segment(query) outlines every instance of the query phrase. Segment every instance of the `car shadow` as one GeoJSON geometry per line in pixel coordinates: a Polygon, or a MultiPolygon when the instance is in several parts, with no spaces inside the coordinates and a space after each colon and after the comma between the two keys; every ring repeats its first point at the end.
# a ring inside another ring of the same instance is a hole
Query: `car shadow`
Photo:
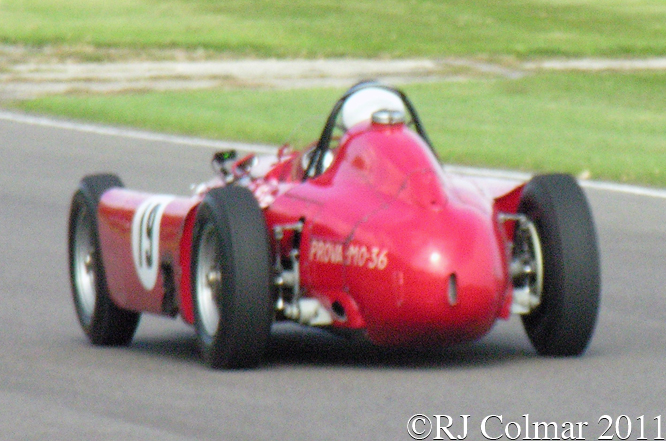
{"type": "Polygon", "coordinates": [[[326,331],[313,328],[301,327],[291,324],[285,324],[281,326],[274,326],[269,347],[265,359],[265,364],[269,366],[297,365],[304,366],[347,366],[371,368],[435,368],[479,366],[506,362],[517,359],[536,357],[535,353],[527,348],[504,343],[495,339],[485,338],[479,341],[461,344],[451,347],[407,348],[394,348],[378,346],[363,339],[350,339],[341,337],[326,331]]]}
{"type": "MultiPolygon", "coordinates": [[[[349,367],[360,368],[433,369],[453,367],[479,367],[537,357],[534,351],[519,342],[489,337],[485,337],[479,341],[443,348],[391,348],[376,346],[365,340],[345,338],[320,329],[306,327],[288,323],[281,323],[273,326],[271,336],[267,350],[260,368],[268,369],[293,366],[308,367],[349,367]]],[[[180,331],[172,334],[142,336],[134,341],[127,349],[134,352],[157,357],[166,357],[181,362],[202,364],[201,358],[194,334],[180,331]]]]}
{"type": "Polygon", "coordinates": [[[135,339],[128,349],[131,351],[156,357],[167,357],[178,362],[191,363],[201,363],[201,357],[194,334],[180,332],[168,336],[157,336],[143,337],[139,339],[135,339]]]}

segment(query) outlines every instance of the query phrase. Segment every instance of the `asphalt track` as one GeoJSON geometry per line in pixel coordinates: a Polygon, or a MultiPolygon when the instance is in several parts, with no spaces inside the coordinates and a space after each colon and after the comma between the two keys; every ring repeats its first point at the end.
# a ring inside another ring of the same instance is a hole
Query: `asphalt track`
{"type": "MultiPolygon", "coordinates": [[[[596,334],[586,356],[568,359],[539,358],[531,348],[517,319],[499,323],[482,341],[445,350],[425,352],[383,350],[289,327],[277,328],[264,365],[251,371],[213,371],[203,366],[195,348],[193,331],[180,321],[145,316],[133,344],[127,348],[94,348],[87,343],[76,321],[71,301],[66,258],[66,224],[70,196],[83,174],[104,171],[119,172],[127,186],[157,192],[188,194],[189,185],[209,178],[211,147],[183,144],[158,136],[134,136],[108,129],[97,130],[0,120],[0,252],[4,261],[0,275],[0,440],[274,440],[410,440],[406,427],[412,414],[425,414],[436,424],[436,414],[454,418],[448,433],[461,439],[483,440],[483,419],[488,437],[500,439],[550,439],[525,428],[526,422],[556,422],[559,437],[551,439],[599,439],[608,425],[624,439],[655,439],[659,431],[666,436],[666,364],[666,200],[659,191],[650,196],[591,188],[586,189],[593,208],[603,260],[603,302],[596,334]],[[465,433],[462,415],[470,415],[465,433]]],[[[449,439],[447,431],[434,431],[427,439],[449,439]]]]}

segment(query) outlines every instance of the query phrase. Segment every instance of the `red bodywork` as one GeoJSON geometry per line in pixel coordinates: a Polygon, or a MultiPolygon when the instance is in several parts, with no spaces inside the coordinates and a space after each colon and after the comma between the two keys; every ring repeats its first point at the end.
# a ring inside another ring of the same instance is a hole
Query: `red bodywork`
{"type": "MultiPolygon", "coordinates": [[[[451,344],[480,337],[489,331],[496,319],[509,317],[513,284],[508,273],[512,224],[498,220],[499,212],[515,213],[523,186],[446,174],[424,139],[403,124],[382,124],[366,122],[356,125],[341,138],[330,166],[316,177],[303,180],[302,154],[280,152],[267,172],[258,177],[245,176],[234,185],[248,185],[264,211],[269,233],[276,226],[303,221],[303,229],[297,245],[300,252],[299,272],[301,296],[317,298],[333,317],[331,327],[364,330],[371,341],[382,345],[451,344]]],[[[218,178],[196,191],[192,197],[168,197],[115,188],[104,193],[99,206],[98,223],[103,262],[112,299],[117,305],[130,310],[180,316],[190,324],[194,319],[189,273],[192,230],[197,208],[209,188],[226,184],[218,178]]],[[[295,245],[293,233],[287,232],[278,245],[285,260],[295,245]]],[[[273,250],[277,251],[276,239],[272,239],[273,250]]]]}

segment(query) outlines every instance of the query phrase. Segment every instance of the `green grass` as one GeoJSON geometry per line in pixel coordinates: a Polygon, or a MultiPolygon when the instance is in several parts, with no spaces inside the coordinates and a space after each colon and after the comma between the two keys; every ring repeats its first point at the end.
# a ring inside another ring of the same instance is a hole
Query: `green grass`
{"type": "MultiPolygon", "coordinates": [[[[666,96],[663,92],[666,73],[621,74],[608,72],[599,74],[573,73],[538,74],[518,79],[472,79],[468,81],[405,86],[405,90],[414,102],[441,157],[445,162],[531,171],[559,171],[577,174],[589,170],[591,178],[666,186],[666,96]]],[[[148,93],[103,96],[60,96],[15,103],[24,110],[55,113],[78,118],[140,127],[162,131],[277,144],[287,141],[300,145],[317,137],[328,112],[343,90],[324,89],[318,90],[260,91],[255,90],[148,93]]]]}
{"type": "MultiPolygon", "coordinates": [[[[83,59],[111,56],[101,48],[120,49],[130,54],[153,54],[164,49],[200,49],[210,57],[436,57],[457,56],[509,61],[516,58],[606,56],[627,58],[666,55],[666,0],[351,0],[0,0],[0,43],[48,48],[83,59]]],[[[534,171],[590,172],[593,178],[666,186],[666,73],[621,74],[608,72],[595,74],[569,73],[536,74],[522,79],[486,78],[405,87],[413,98],[443,159],[447,162],[534,171]]],[[[317,137],[326,114],[341,91],[326,89],[285,91],[223,90],[216,91],[63,96],[10,104],[21,109],[177,133],[278,144],[288,140],[298,144],[317,137]]]]}
{"type": "Polygon", "coordinates": [[[660,55],[666,53],[666,2],[661,0],[382,0],[42,0],[1,0],[0,5],[0,43],[40,46],[85,46],[141,49],[158,48],[200,48],[237,56],[318,57],[326,56],[400,57],[464,55],[513,56],[581,56],[596,55],[617,56],[660,55]]]}
{"type": "Polygon", "coordinates": [[[599,74],[546,74],[514,80],[449,84],[433,93],[426,86],[413,90],[414,100],[423,101],[422,112],[443,158],[448,162],[535,171],[561,171],[578,174],[588,171],[593,178],[666,186],[666,98],[661,91],[666,83],[666,74],[599,74]]]}

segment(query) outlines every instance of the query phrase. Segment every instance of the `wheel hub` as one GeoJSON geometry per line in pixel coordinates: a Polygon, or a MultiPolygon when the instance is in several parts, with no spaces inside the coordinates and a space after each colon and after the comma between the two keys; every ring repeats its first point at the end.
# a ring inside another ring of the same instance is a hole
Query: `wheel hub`
{"type": "Polygon", "coordinates": [[[530,313],[541,304],[543,288],[543,257],[541,244],[535,224],[525,214],[517,214],[513,215],[505,214],[500,217],[500,221],[515,221],[516,225],[514,233],[514,240],[512,246],[512,256],[509,269],[513,284],[513,302],[511,308],[512,313],[525,315],[530,313]]]}

